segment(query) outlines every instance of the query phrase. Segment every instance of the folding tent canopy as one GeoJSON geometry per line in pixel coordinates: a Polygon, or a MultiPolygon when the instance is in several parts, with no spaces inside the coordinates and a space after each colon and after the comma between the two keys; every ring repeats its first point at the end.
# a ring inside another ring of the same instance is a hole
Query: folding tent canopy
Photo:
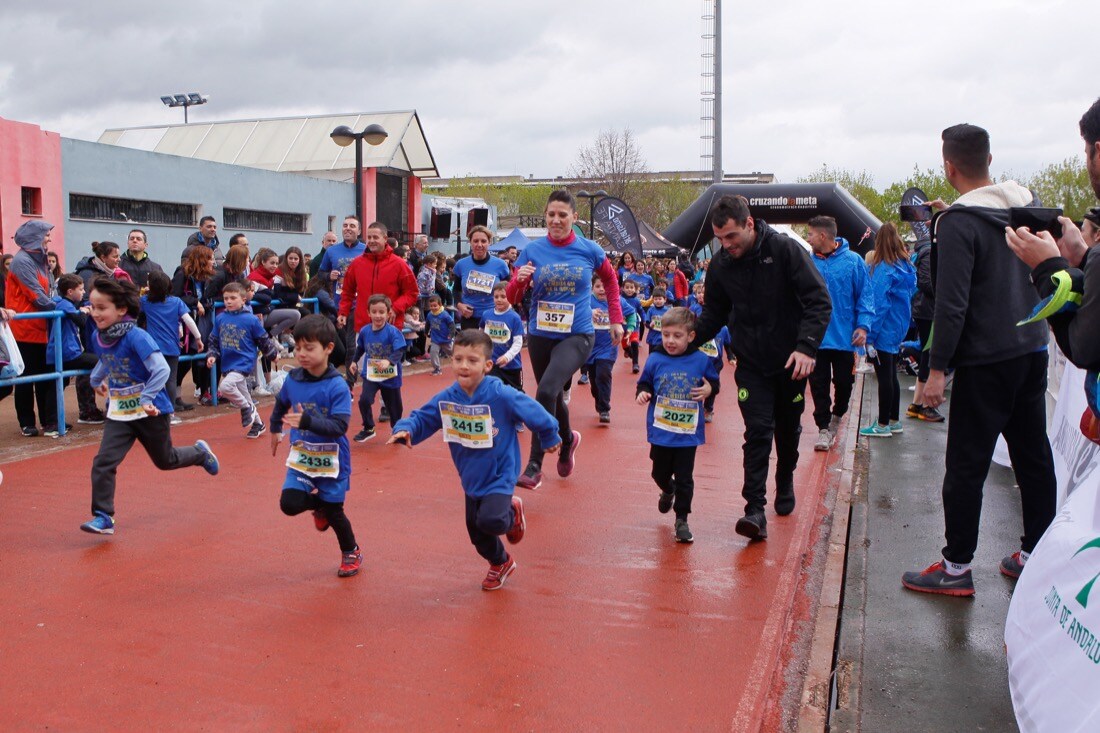
{"type": "Polygon", "coordinates": [[[514,246],[519,250],[523,250],[530,241],[520,228],[516,227],[505,238],[490,246],[490,252],[501,252],[509,247],[514,246]]]}

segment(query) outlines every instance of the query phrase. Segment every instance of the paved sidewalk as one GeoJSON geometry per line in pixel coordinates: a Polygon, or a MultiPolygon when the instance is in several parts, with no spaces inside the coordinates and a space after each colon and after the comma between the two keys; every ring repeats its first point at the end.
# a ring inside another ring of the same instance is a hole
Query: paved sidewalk
{"type": "MultiPolygon", "coordinates": [[[[833,714],[831,731],[895,732],[1017,731],[1009,695],[1003,633],[1013,582],[999,573],[998,560],[1018,548],[1021,526],[1019,497],[1011,470],[994,464],[986,483],[979,545],[973,566],[977,593],[974,599],[949,598],[903,590],[899,578],[905,570],[920,569],[940,558],[944,527],[940,495],[947,426],[903,418],[905,434],[888,438],[860,438],[857,465],[864,465],[853,486],[851,532],[838,657],[839,707],[833,714]]],[[[872,376],[864,381],[861,425],[877,413],[876,382],[872,376]]],[[[902,378],[902,405],[908,404],[912,379],[902,378]]]]}

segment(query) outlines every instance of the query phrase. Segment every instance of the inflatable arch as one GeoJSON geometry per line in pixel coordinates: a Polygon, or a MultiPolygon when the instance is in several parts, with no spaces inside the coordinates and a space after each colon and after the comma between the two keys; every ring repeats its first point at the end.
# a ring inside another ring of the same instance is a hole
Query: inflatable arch
{"type": "Polygon", "coordinates": [[[714,238],[709,221],[709,212],[715,200],[725,195],[741,195],[748,199],[753,216],[772,224],[795,224],[804,223],[814,216],[822,214],[834,217],[837,221],[838,235],[848,240],[853,249],[862,254],[873,247],[874,237],[881,225],[880,221],[845,189],[837,183],[797,183],[793,184],[713,184],[665,230],[664,236],[689,251],[693,255],[714,238]],[[869,227],[872,235],[863,238],[869,227]]]}

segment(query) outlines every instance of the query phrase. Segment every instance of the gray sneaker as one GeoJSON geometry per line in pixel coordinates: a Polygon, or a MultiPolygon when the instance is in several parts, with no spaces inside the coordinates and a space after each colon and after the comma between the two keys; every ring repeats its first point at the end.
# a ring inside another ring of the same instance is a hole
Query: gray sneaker
{"type": "Polygon", "coordinates": [[[967,570],[960,575],[949,575],[942,560],[931,565],[922,571],[911,571],[903,573],[902,582],[903,587],[907,589],[920,592],[961,597],[969,597],[975,595],[975,590],[971,571],[967,570]]]}
{"type": "Polygon", "coordinates": [[[833,434],[827,429],[821,429],[819,432],[818,438],[814,445],[814,450],[820,452],[828,451],[831,449],[833,440],[833,434]]]}
{"type": "Polygon", "coordinates": [[[686,519],[677,518],[675,522],[675,538],[678,543],[692,543],[694,538],[686,519]]]}

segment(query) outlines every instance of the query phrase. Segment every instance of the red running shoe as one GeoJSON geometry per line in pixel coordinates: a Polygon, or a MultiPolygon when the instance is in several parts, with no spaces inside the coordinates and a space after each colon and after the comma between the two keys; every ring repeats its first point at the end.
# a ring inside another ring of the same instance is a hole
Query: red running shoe
{"type": "Polygon", "coordinates": [[[511,544],[516,544],[522,540],[525,534],[526,524],[523,503],[519,497],[513,496],[511,502],[511,506],[513,514],[513,522],[512,527],[506,534],[507,541],[511,544]]]}
{"type": "Polygon", "coordinates": [[[342,560],[337,573],[339,577],[348,577],[356,575],[359,571],[362,563],[362,553],[358,547],[350,552],[346,552],[342,554],[342,560]]]}
{"type": "Polygon", "coordinates": [[[319,532],[323,532],[329,529],[330,525],[324,513],[319,508],[312,511],[315,527],[319,532]]]}
{"type": "Polygon", "coordinates": [[[508,556],[503,564],[497,565],[491,565],[487,574],[482,583],[482,589],[488,591],[501,589],[509,575],[516,569],[517,565],[512,557],[508,556]]]}
{"type": "Polygon", "coordinates": [[[575,454],[581,442],[581,435],[577,430],[571,431],[572,440],[568,450],[562,449],[559,453],[557,465],[557,471],[560,477],[564,478],[570,476],[575,467],[575,454]]]}

